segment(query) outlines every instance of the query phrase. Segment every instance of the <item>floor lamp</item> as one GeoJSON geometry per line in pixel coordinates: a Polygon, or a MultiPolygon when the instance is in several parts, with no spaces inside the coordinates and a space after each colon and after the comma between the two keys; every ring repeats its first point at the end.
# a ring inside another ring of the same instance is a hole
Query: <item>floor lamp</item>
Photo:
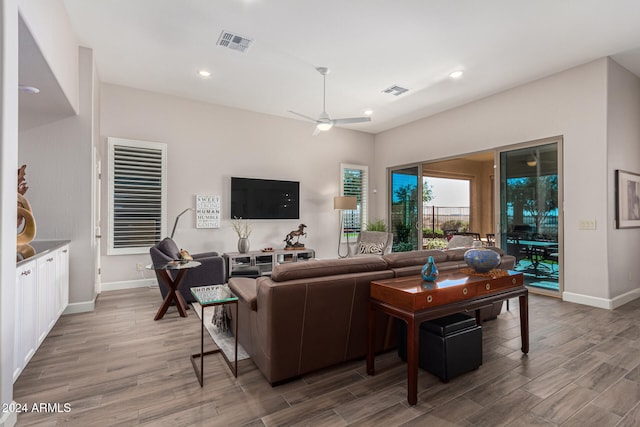
{"type": "Polygon", "coordinates": [[[354,211],[357,207],[357,196],[335,196],[334,199],[334,210],[340,210],[340,226],[339,233],[338,250],[338,254],[339,258],[346,258],[349,254],[349,237],[347,233],[347,254],[343,256],[340,252],[341,241],[344,228],[344,211],[347,210],[354,211]]]}
{"type": "Polygon", "coordinates": [[[191,208],[187,208],[177,215],[170,238],[173,239],[174,234],[176,230],[177,225],[180,217],[185,213],[189,211],[193,211],[196,209],[191,208]]]}

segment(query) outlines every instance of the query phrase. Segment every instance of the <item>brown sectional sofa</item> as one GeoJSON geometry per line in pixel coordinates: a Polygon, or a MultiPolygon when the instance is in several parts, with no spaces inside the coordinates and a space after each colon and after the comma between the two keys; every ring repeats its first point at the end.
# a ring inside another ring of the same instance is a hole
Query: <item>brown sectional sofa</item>
{"type": "MultiPolygon", "coordinates": [[[[239,298],[238,317],[238,339],[271,385],[323,368],[366,356],[366,306],[369,296],[369,285],[371,281],[418,274],[431,255],[441,272],[467,267],[462,257],[466,249],[445,250],[432,250],[392,253],[388,255],[327,260],[318,260],[278,265],[273,269],[272,276],[253,279],[238,277],[229,279],[229,286],[239,298]]],[[[397,326],[386,314],[376,313],[376,352],[389,350],[395,347],[397,326]]],[[[500,268],[513,270],[515,258],[496,249],[503,255],[500,268]]],[[[495,317],[503,307],[501,303],[481,314],[483,319],[495,317]]]]}

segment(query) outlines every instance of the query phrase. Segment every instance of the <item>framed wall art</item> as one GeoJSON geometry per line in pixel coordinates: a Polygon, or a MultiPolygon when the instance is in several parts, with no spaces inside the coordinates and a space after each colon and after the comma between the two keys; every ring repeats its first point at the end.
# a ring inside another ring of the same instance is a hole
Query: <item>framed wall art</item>
{"type": "Polygon", "coordinates": [[[631,228],[640,227],[640,174],[633,173],[620,170],[616,170],[615,180],[616,192],[616,228],[631,228]]]}
{"type": "Polygon", "coordinates": [[[196,195],[196,228],[220,228],[220,195],[196,195]]]}

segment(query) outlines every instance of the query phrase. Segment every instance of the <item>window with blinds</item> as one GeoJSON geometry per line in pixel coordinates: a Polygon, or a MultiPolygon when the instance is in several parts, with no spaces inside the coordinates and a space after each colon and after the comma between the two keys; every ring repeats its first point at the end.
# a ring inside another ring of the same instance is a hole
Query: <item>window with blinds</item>
{"type": "Polygon", "coordinates": [[[108,138],[109,160],[108,247],[106,252],[110,255],[148,253],[149,247],[159,242],[166,233],[166,144],[160,143],[112,138],[108,138]]]}
{"type": "Polygon", "coordinates": [[[344,233],[357,233],[366,228],[368,207],[368,166],[348,164],[341,164],[341,195],[346,196],[355,196],[357,199],[357,207],[355,211],[346,211],[344,214],[344,233]]]}

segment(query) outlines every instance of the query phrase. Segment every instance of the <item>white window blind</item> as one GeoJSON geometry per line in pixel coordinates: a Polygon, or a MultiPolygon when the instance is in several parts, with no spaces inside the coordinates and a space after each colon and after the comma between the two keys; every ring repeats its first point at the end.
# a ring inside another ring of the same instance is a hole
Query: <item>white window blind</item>
{"type": "Polygon", "coordinates": [[[109,158],[109,204],[108,251],[108,255],[147,253],[150,247],[160,241],[166,233],[166,144],[160,143],[113,138],[108,138],[109,158]]]}
{"type": "Polygon", "coordinates": [[[345,212],[344,220],[345,222],[345,233],[357,233],[366,228],[368,207],[368,166],[349,164],[341,164],[341,194],[344,196],[355,196],[357,199],[357,209],[352,212],[345,212]]]}

